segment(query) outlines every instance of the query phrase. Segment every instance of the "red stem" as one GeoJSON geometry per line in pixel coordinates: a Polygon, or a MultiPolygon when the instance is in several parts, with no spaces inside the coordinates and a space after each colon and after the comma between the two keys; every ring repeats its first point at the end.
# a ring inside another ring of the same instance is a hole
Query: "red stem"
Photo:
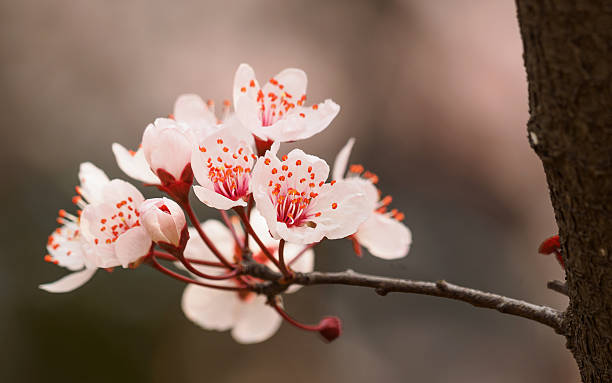
{"type": "MultiPolygon", "coordinates": [[[[195,264],[213,267],[226,268],[226,266],[219,262],[215,262],[209,261],[186,258],[190,263],[195,264]]],[[[171,254],[158,251],[154,251],[152,254],[156,257],[160,259],[171,261],[179,261],[178,258],[171,254]]]]}
{"type": "Polygon", "coordinates": [[[212,284],[192,279],[191,279],[173,271],[162,266],[157,260],[155,255],[151,255],[150,259],[153,267],[159,271],[173,278],[186,283],[191,284],[195,284],[200,286],[230,291],[248,291],[249,289],[245,287],[228,286],[224,286],[212,284]]]}
{"type": "Polygon", "coordinates": [[[184,265],[186,269],[192,273],[197,276],[205,279],[216,280],[225,280],[234,278],[238,276],[240,271],[238,268],[236,268],[228,273],[223,275],[213,275],[201,272],[193,266],[191,264],[182,254],[177,255],[178,260],[184,265]]]}
{"type": "Polygon", "coordinates": [[[240,248],[242,250],[244,250],[246,242],[244,243],[240,240],[234,226],[225,210],[220,210],[221,215],[224,222],[230,231],[234,240],[240,248]]]}
{"type": "Polygon", "coordinates": [[[278,249],[280,269],[285,278],[289,279],[293,276],[291,271],[289,269],[285,263],[284,258],[284,252],[285,240],[281,239],[279,243],[279,247],[278,249]]]}
{"type": "Polygon", "coordinates": [[[247,230],[251,235],[261,249],[265,256],[280,270],[282,270],[282,267],[278,260],[272,255],[268,249],[257,235],[252,227],[246,214],[244,208],[240,207],[235,208],[235,209],[239,216],[242,220],[244,225],[247,230]]]}
{"type": "Polygon", "coordinates": [[[321,325],[308,325],[298,322],[287,314],[278,304],[275,299],[271,299],[268,304],[273,307],[278,314],[286,321],[296,327],[304,330],[311,331],[315,331],[317,332],[321,330],[321,325]]]}
{"type": "Polygon", "coordinates": [[[289,266],[293,265],[308,249],[310,249],[319,243],[321,242],[315,242],[317,243],[312,243],[307,245],[295,256],[286,264],[289,266]]]}
{"type": "Polygon", "coordinates": [[[202,239],[211,251],[227,268],[231,269],[235,268],[219,251],[214,244],[207,236],[204,232],[198,219],[190,204],[189,200],[182,202],[181,204],[183,208],[187,213],[192,224],[202,239]]]}

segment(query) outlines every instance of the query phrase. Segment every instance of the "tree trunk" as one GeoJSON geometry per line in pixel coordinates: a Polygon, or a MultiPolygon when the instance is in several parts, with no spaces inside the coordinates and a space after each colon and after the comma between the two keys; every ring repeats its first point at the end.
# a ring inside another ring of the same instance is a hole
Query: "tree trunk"
{"type": "Polygon", "coordinates": [[[612,383],[612,132],[611,95],[612,77],[610,47],[612,43],[612,3],[608,0],[517,0],[519,21],[524,47],[524,58],[529,86],[530,118],[528,124],[528,134],[531,145],[542,161],[561,238],[563,255],[565,259],[570,302],[562,324],[567,344],[577,362],[583,382],[612,383]]]}

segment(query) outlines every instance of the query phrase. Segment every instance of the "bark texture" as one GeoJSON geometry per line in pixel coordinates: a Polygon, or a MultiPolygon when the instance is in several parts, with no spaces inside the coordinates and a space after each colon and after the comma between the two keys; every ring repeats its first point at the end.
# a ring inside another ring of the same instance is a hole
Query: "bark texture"
{"type": "Polygon", "coordinates": [[[612,113],[612,75],[610,49],[612,42],[612,3],[608,0],[575,1],[563,0],[517,0],[519,21],[524,47],[524,57],[529,85],[530,119],[528,123],[528,134],[531,145],[542,161],[545,171],[561,239],[567,274],[567,286],[570,303],[564,318],[563,327],[568,347],[574,355],[584,382],[612,383],[612,113]]]}

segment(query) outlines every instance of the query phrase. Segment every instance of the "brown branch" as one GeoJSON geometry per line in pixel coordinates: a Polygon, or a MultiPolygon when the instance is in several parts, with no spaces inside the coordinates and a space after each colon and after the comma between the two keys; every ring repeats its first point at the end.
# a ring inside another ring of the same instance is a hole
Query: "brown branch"
{"type": "Polygon", "coordinates": [[[552,290],[564,295],[568,296],[568,292],[567,283],[556,280],[552,280],[547,283],[547,287],[552,290]]]}
{"type": "Polygon", "coordinates": [[[563,313],[550,307],[537,305],[523,301],[491,293],[455,285],[442,280],[435,282],[418,281],[383,277],[357,273],[351,270],[340,272],[324,272],[296,273],[293,279],[285,282],[281,281],[282,275],[262,265],[250,264],[245,267],[244,273],[269,281],[253,287],[257,292],[271,296],[281,293],[291,284],[297,284],[305,286],[331,284],[367,287],[375,289],[376,293],[383,296],[391,292],[398,292],[419,294],[439,297],[462,301],[477,307],[488,308],[507,314],[518,316],[539,322],[553,328],[559,334],[563,334],[562,325],[563,313]]]}

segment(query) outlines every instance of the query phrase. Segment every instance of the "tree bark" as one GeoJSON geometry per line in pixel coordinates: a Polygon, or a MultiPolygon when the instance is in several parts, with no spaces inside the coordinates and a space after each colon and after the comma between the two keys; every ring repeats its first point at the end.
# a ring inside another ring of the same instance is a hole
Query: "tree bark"
{"type": "Polygon", "coordinates": [[[543,163],[561,239],[566,268],[568,293],[570,301],[563,323],[567,344],[577,362],[583,382],[612,383],[612,134],[611,93],[612,75],[610,49],[612,42],[612,3],[608,0],[591,1],[569,0],[517,0],[519,21],[524,48],[524,58],[529,86],[530,118],[528,124],[528,134],[531,145],[543,163]]]}

